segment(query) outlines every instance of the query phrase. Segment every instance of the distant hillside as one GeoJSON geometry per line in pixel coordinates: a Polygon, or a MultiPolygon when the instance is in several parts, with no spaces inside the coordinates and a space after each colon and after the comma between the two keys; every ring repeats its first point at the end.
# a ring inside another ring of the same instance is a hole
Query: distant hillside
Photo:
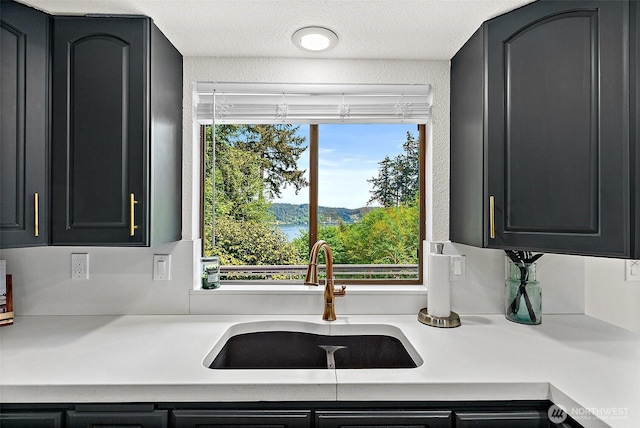
{"type": "MultiPolygon", "coordinates": [[[[284,203],[273,203],[270,209],[274,214],[279,224],[308,224],[309,204],[296,205],[284,203]]],[[[353,209],[343,208],[326,207],[320,206],[318,210],[321,223],[337,223],[340,219],[345,223],[354,223],[360,220],[367,213],[377,208],[374,207],[365,207],[353,209]]]]}

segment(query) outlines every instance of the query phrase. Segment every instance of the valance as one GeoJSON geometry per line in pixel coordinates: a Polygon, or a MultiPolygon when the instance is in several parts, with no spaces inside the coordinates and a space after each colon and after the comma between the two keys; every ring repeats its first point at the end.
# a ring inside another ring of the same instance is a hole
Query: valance
{"type": "Polygon", "coordinates": [[[413,85],[397,85],[277,84],[225,83],[197,82],[196,87],[195,105],[198,122],[202,124],[213,123],[215,111],[215,124],[263,124],[286,123],[297,124],[320,123],[426,123],[431,114],[432,88],[429,84],[413,85]]]}

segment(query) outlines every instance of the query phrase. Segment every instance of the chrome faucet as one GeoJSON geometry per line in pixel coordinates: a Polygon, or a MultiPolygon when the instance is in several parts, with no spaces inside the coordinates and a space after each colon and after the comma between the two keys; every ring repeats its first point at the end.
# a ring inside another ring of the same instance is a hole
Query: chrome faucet
{"type": "Polygon", "coordinates": [[[346,287],[343,284],[339,290],[334,287],[333,264],[332,252],[328,244],[322,240],[318,240],[313,246],[310,253],[310,257],[304,284],[306,285],[319,286],[318,273],[318,258],[320,249],[324,250],[326,265],[326,274],[324,296],[324,309],[322,319],[328,321],[336,320],[334,304],[336,297],[344,296],[346,287]]]}

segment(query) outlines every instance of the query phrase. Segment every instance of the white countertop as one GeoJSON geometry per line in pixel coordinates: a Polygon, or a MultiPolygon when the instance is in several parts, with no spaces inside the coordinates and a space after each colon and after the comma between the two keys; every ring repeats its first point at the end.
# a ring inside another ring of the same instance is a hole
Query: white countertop
{"type": "Polygon", "coordinates": [[[366,401],[550,400],[568,409],[580,412],[578,421],[586,427],[640,427],[640,335],[582,315],[545,315],[540,326],[525,326],[509,322],[499,315],[462,315],[462,326],[454,329],[432,328],[419,323],[416,316],[370,315],[338,316],[338,321],[328,323],[315,316],[286,315],[278,316],[18,316],[12,326],[0,328],[0,403],[264,401],[366,401]],[[238,323],[296,321],[316,324],[321,328],[350,324],[388,324],[400,329],[425,362],[415,369],[313,370],[210,370],[203,365],[203,360],[230,327],[238,323]],[[596,414],[600,420],[584,413],[585,408],[596,414]]]}

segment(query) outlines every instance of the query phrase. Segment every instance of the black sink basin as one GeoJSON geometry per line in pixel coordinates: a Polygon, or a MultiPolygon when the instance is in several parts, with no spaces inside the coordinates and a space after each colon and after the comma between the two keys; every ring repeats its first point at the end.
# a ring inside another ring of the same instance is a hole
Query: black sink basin
{"type": "Polygon", "coordinates": [[[263,331],[240,334],[230,337],[210,365],[210,369],[328,369],[414,368],[418,367],[398,338],[384,335],[328,335],[291,331],[263,331]]]}

